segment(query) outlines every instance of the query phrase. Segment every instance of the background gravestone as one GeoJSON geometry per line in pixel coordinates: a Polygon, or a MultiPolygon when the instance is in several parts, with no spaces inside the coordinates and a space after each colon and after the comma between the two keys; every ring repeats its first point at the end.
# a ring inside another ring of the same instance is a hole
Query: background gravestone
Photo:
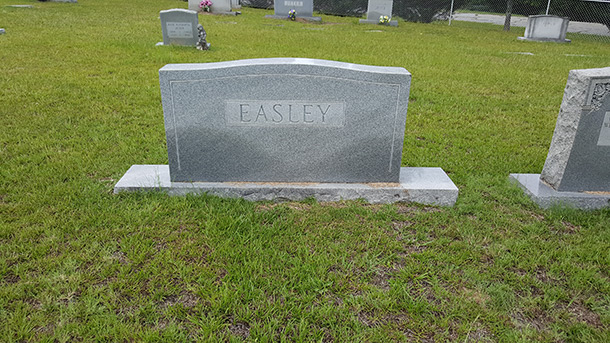
{"type": "Polygon", "coordinates": [[[518,180],[541,206],[547,207],[553,203],[563,202],[585,208],[595,208],[609,205],[610,197],[610,67],[596,69],[574,70],[570,72],[555,130],[547,158],[541,174],[512,174],[511,177],[518,180]]]}
{"type": "Polygon", "coordinates": [[[169,10],[160,11],[160,16],[163,38],[163,45],[171,45],[194,46],[197,44],[198,38],[198,32],[197,28],[198,24],[198,17],[197,12],[184,9],[171,9],[169,10]]]}
{"type": "MultiPolygon", "coordinates": [[[[380,16],[387,16],[391,19],[392,15],[393,0],[369,0],[368,2],[367,19],[360,19],[359,22],[369,24],[379,24],[380,16]]],[[[398,22],[395,20],[391,20],[387,25],[394,26],[398,26],[398,22]]]]}
{"type": "MultiPolygon", "coordinates": [[[[234,15],[239,14],[236,12],[231,12],[232,8],[236,8],[234,4],[238,3],[237,0],[212,0],[212,5],[210,8],[210,13],[219,14],[225,14],[234,15]]],[[[188,9],[197,12],[201,10],[199,6],[201,1],[202,0],[188,0],[188,9]]]]}
{"type": "Polygon", "coordinates": [[[304,19],[310,21],[321,21],[321,17],[313,17],[313,0],[274,0],[274,15],[266,15],[267,18],[284,19],[288,19],[288,13],[292,8],[297,12],[296,17],[304,19]]]}
{"type": "Polygon", "coordinates": [[[547,41],[566,43],[571,41],[565,38],[569,22],[569,18],[549,15],[536,15],[534,16],[529,16],[525,30],[524,37],[517,37],[521,40],[547,41]]]}
{"type": "Polygon", "coordinates": [[[458,190],[441,168],[402,168],[401,163],[411,74],[403,68],[370,66],[331,61],[296,58],[270,58],[199,64],[169,64],[159,70],[169,165],[134,165],[116,185],[115,192],[143,189],[162,189],[174,194],[206,192],[222,196],[241,197],[252,200],[270,200],[278,198],[297,200],[314,197],[322,201],[363,198],[371,202],[415,201],[440,205],[453,205],[457,198],[458,190]]]}
{"type": "Polygon", "coordinates": [[[5,29],[1,28],[0,29],[0,34],[5,34],[5,29]]]}

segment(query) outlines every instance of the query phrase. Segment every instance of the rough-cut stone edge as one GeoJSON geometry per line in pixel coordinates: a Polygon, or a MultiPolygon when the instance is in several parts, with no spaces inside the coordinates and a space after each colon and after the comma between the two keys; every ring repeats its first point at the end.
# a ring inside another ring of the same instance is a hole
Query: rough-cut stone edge
{"type": "Polygon", "coordinates": [[[549,150],[540,178],[557,190],[559,186],[562,178],[568,161],[575,138],[576,133],[581,116],[582,109],[588,89],[588,79],[578,70],[570,70],[564,93],[553,136],[549,150]]]}
{"type": "Polygon", "coordinates": [[[526,194],[537,204],[541,207],[547,209],[554,206],[563,206],[576,208],[586,210],[591,210],[610,207],[610,193],[606,194],[598,194],[583,192],[564,192],[556,191],[540,179],[540,174],[510,174],[509,179],[523,189],[526,194]]]}
{"type": "Polygon", "coordinates": [[[291,183],[251,182],[170,182],[169,165],[133,165],[118,182],[115,186],[113,193],[145,191],[162,191],[172,195],[201,194],[205,193],[227,198],[243,198],[250,201],[265,200],[285,200],[298,201],[313,197],[319,201],[331,201],[363,199],[370,203],[416,202],[429,205],[446,206],[453,206],[457,199],[459,190],[447,175],[441,168],[425,168],[401,167],[400,184],[329,183],[291,183]]]}
{"type": "Polygon", "coordinates": [[[378,20],[371,20],[363,19],[359,19],[359,23],[362,24],[374,24],[382,26],[391,26],[396,27],[398,26],[398,22],[396,20],[392,20],[386,25],[381,25],[378,20]]]}
{"type": "Polygon", "coordinates": [[[579,123],[587,104],[592,80],[596,78],[607,78],[610,74],[610,67],[603,68],[572,70],[569,73],[560,110],[549,151],[541,175],[541,179],[553,187],[554,189],[558,189],[564,174],[574,141],[579,123]]]}
{"type": "MultiPolygon", "coordinates": [[[[313,16],[311,17],[297,16],[297,18],[302,19],[308,21],[319,22],[322,20],[321,17],[313,16]]],[[[265,15],[265,18],[278,19],[283,19],[288,20],[288,16],[272,15],[265,15]]]]}

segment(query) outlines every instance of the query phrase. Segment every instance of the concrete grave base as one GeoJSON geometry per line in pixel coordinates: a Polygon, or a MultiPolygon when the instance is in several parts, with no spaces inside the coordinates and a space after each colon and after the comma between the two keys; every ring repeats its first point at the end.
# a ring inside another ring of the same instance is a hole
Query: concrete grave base
{"type": "Polygon", "coordinates": [[[610,192],[566,192],[556,191],[547,184],[540,180],[540,174],[510,174],[509,179],[518,184],[533,201],[543,208],[548,208],[554,205],[560,205],[589,210],[610,207],[610,192]]]}
{"type": "MultiPolygon", "coordinates": [[[[359,19],[359,23],[362,24],[374,24],[379,25],[379,20],[373,20],[363,19],[359,19]]],[[[387,24],[384,25],[389,26],[397,27],[398,26],[398,22],[395,20],[389,20],[391,21],[387,24]]]]}
{"type": "MultiPolygon", "coordinates": [[[[310,17],[298,16],[297,14],[297,19],[302,19],[306,21],[310,21],[319,22],[321,21],[321,17],[316,17],[314,16],[310,17]]],[[[287,15],[283,16],[277,15],[265,15],[265,18],[279,19],[283,19],[288,20],[288,16],[287,15]]]]}
{"type": "Polygon", "coordinates": [[[170,195],[201,194],[205,193],[227,198],[236,198],[240,197],[250,201],[265,200],[287,200],[298,201],[313,197],[319,201],[331,201],[363,199],[370,203],[414,202],[428,205],[453,206],[458,198],[458,189],[444,171],[440,168],[426,168],[402,167],[400,171],[400,183],[322,183],[250,182],[170,182],[169,165],[133,165],[119,181],[114,188],[114,193],[158,190],[166,192],[170,195]]]}
{"type": "Polygon", "coordinates": [[[569,43],[572,41],[569,39],[562,39],[542,38],[535,38],[521,37],[517,37],[518,40],[532,41],[543,42],[548,42],[565,43],[569,43]]]}

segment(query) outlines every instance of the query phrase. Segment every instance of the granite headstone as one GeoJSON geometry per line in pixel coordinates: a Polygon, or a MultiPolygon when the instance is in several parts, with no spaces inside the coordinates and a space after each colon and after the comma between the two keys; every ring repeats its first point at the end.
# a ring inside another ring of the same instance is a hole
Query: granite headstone
{"type": "MultiPolygon", "coordinates": [[[[369,0],[368,3],[367,18],[358,20],[360,23],[373,24],[379,24],[380,17],[383,16],[392,17],[393,0],[369,0]]],[[[398,22],[395,20],[391,20],[387,25],[394,26],[398,26],[398,22]]]]}
{"type": "Polygon", "coordinates": [[[265,17],[279,19],[284,19],[288,18],[288,14],[290,10],[294,9],[296,12],[296,17],[299,18],[310,21],[320,21],[322,17],[313,17],[313,0],[274,0],[274,15],[268,15],[265,17]]]}
{"type": "Polygon", "coordinates": [[[548,41],[564,43],[571,42],[566,37],[569,22],[569,18],[549,15],[536,15],[532,16],[529,16],[527,22],[524,37],[517,37],[521,40],[544,41],[548,41]]]}
{"type": "MultiPolygon", "coordinates": [[[[514,174],[510,176],[521,181],[522,187],[528,184],[534,185],[539,192],[546,192],[542,200],[533,199],[543,206],[547,207],[554,203],[562,202],[585,208],[595,208],[609,205],[610,197],[610,67],[594,69],[574,70],[570,71],[561,107],[547,158],[541,174],[514,174]]],[[[536,196],[535,192],[529,189],[528,194],[536,196]]]]}
{"type": "MultiPolygon", "coordinates": [[[[212,5],[210,8],[210,13],[218,14],[222,14],[235,15],[239,12],[232,12],[232,8],[234,8],[233,2],[236,0],[212,0],[212,5]]],[[[199,6],[201,1],[202,0],[188,0],[188,9],[197,12],[201,10],[199,6]]]]}
{"type": "Polygon", "coordinates": [[[440,168],[401,168],[401,160],[411,75],[404,68],[370,66],[331,61],[296,58],[270,58],[199,64],[169,64],[159,70],[169,161],[169,165],[133,166],[115,187],[115,192],[154,188],[166,190],[171,194],[206,192],[222,196],[240,196],[251,200],[276,198],[299,200],[312,196],[320,200],[334,200],[363,198],[371,202],[413,201],[441,205],[454,205],[458,189],[440,168]]]}
{"type": "Polygon", "coordinates": [[[163,38],[163,45],[172,45],[195,46],[199,40],[197,26],[199,25],[197,12],[184,9],[172,9],[168,10],[160,11],[160,16],[163,38]]]}

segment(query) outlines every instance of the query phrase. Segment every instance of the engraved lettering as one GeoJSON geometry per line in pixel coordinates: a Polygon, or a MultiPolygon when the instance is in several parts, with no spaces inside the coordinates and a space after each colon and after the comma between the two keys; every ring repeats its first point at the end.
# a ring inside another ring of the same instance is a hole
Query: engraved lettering
{"type": "Polygon", "coordinates": [[[278,107],[282,107],[282,105],[280,104],[274,104],[273,107],[274,112],[279,116],[279,120],[275,121],[277,120],[272,119],[272,121],[277,123],[278,122],[282,122],[283,118],[283,115],[275,108],[278,107]]]}
{"type": "Polygon", "coordinates": [[[243,109],[244,106],[247,106],[249,109],[249,105],[247,104],[241,104],[239,105],[240,109],[240,121],[243,122],[249,122],[252,120],[245,120],[243,115],[248,113],[248,111],[244,112],[243,109]]]}
{"type": "Polygon", "coordinates": [[[308,123],[312,123],[315,121],[313,120],[307,120],[307,115],[311,115],[312,113],[307,111],[307,107],[313,107],[313,105],[309,105],[305,104],[307,105],[303,105],[303,122],[308,123]]]}
{"type": "Polygon", "coordinates": [[[328,102],[297,100],[225,100],[225,118],[228,126],[251,126],[280,127],[289,126],[293,127],[297,126],[318,127],[343,127],[345,124],[345,104],[342,102],[328,102]]]}
{"type": "Polygon", "coordinates": [[[288,105],[289,107],[289,121],[293,123],[298,123],[298,119],[297,121],[293,121],[292,118],[292,104],[288,105]]]}
{"type": "Polygon", "coordinates": [[[265,121],[269,121],[268,120],[264,111],[264,109],[263,105],[261,105],[256,118],[255,121],[255,122],[259,122],[258,121],[261,116],[265,118],[265,121]]]}
{"type": "Polygon", "coordinates": [[[327,111],[323,111],[321,105],[318,105],[318,109],[319,108],[322,115],[322,122],[325,122],[325,117],[328,112],[328,109],[329,111],[331,105],[328,105],[327,109],[325,110],[327,111]]]}

